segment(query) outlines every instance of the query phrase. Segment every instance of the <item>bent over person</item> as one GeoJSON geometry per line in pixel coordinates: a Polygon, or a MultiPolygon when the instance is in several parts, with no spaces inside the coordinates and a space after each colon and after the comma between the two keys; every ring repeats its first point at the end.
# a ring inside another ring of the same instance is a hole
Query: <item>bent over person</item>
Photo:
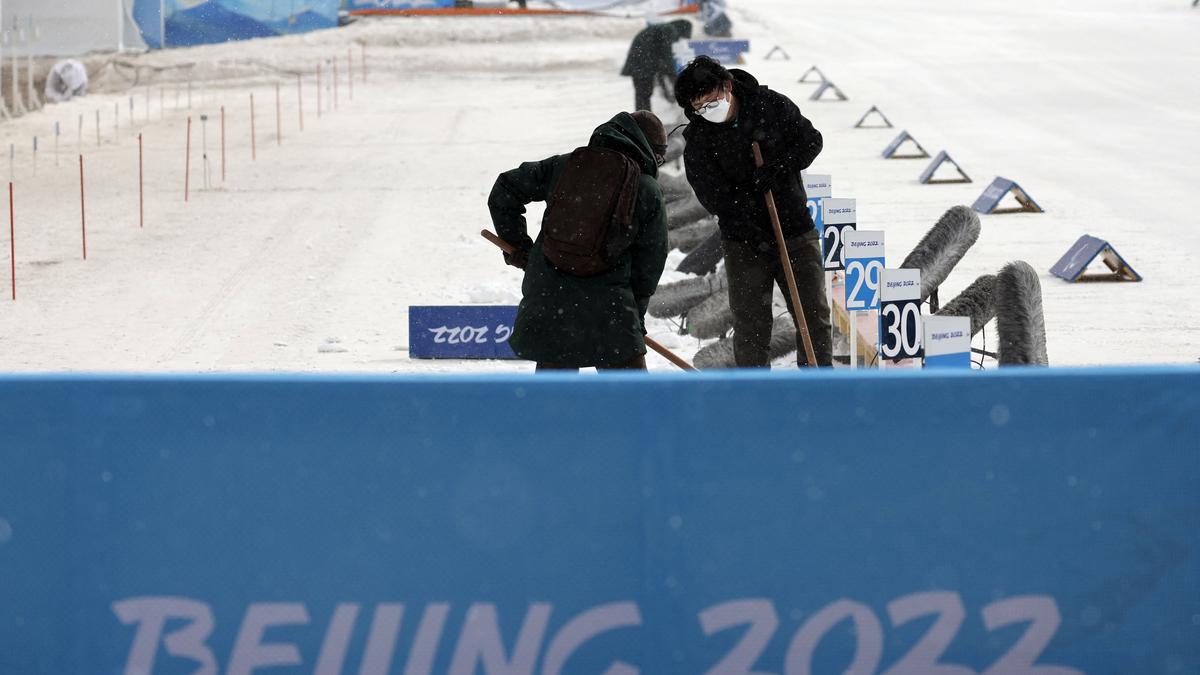
{"type": "MultiPolygon", "coordinates": [[[[738,69],[728,70],[706,55],[691,61],[680,73],[675,86],[675,97],[690,122],[683,134],[687,141],[684,159],[687,178],[701,204],[718,219],[725,256],[731,310],[734,317],[734,351],[737,367],[768,367],[774,285],[781,287],[789,312],[794,312],[764,194],[772,191],[818,365],[832,365],[831,331],[819,239],[808,206],[801,171],[809,167],[823,148],[822,136],[789,98],[762,85],[751,74],[738,69]],[[757,168],[751,143],[759,142],[765,166],[757,168]]],[[[797,330],[798,364],[808,364],[801,336],[797,330]]]]}
{"type": "Polygon", "coordinates": [[[651,100],[656,84],[662,87],[667,98],[671,100],[671,89],[676,73],[676,65],[673,49],[674,43],[682,39],[690,39],[692,32],[692,23],[683,19],[664,23],[653,24],[641,30],[632,40],[621,74],[632,77],[635,96],[635,110],[651,110],[651,100]]]}
{"type": "Polygon", "coordinates": [[[542,160],[527,162],[498,176],[487,203],[497,234],[517,250],[504,261],[525,270],[521,300],[510,343],[517,356],[537,362],[537,370],[559,370],[593,366],[599,369],[645,369],[645,312],[663,271],[668,248],[664,200],[656,176],[668,143],[662,123],[650,112],[620,113],[594,131],[587,146],[542,160]],[[539,200],[548,203],[537,239],[530,239],[524,214],[526,205],[539,200]]]}

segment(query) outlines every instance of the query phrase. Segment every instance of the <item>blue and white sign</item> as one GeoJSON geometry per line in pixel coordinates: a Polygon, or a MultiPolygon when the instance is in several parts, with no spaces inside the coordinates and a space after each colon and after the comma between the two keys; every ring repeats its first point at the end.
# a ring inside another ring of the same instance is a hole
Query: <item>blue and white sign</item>
{"type": "Polygon", "coordinates": [[[687,41],[686,47],[674,49],[676,60],[678,64],[684,65],[696,56],[705,55],[710,56],[724,65],[736,65],[740,63],[743,55],[750,50],[750,42],[746,40],[711,39],[713,40],[697,40],[687,41]]]}
{"type": "Polygon", "coordinates": [[[1099,256],[1114,274],[1103,277],[1114,280],[1142,281],[1142,278],[1107,241],[1088,235],[1082,235],[1049,271],[1053,274],[1067,281],[1075,282],[1082,278],[1089,265],[1099,256]]]}
{"type": "Polygon", "coordinates": [[[411,358],[442,359],[517,359],[508,343],[516,317],[517,306],[469,306],[410,306],[409,311],[409,353],[411,358]]]}
{"type": "Polygon", "coordinates": [[[848,311],[866,311],[879,309],[881,293],[880,281],[882,272],[885,266],[884,235],[883,231],[870,231],[848,230],[843,233],[843,240],[846,271],[845,296],[845,306],[848,311]]]}
{"type": "Polygon", "coordinates": [[[985,190],[973,204],[972,209],[982,214],[1025,212],[1041,213],[1043,209],[1014,181],[998,176],[985,190]],[[1010,191],[1022,206],[1002,209],[997,207],[1010,191]]]}
{"type": "Polygon", "coordinates": [[[847,232],[856,229],[856,200],[845,198],[825,198],[821,205],[825,226],[821,232],[823,267],[825,271],[836,271],[845,269],[844,239],[847,232]]]}
{"type": "Polygon", "coordinates": [[[896,360],[919,358],[922,354],[922,339],[923,335],[920,294],[920,269],[884,269],[882,273],[881,306],[879,315],[880,325],[880,348],[883,359],[896,360]]]}
{"type": "Polygon", "coordinates": [[[832,196],[832,179],[830,174],[810,174],[805,171],[801,171],[807,198],[807,206],[818,233],[822,232],[824,226],[822,200],[832,196]]]}
{"type": "Polygon", "coordinates": [[[455,6],[455,0],[346,0],[346,9],[352,14],[360,14],[385,13],[400,11],[423,10],[451,8],[455,6]]]}
{"type": "Polygon", "coordinates": [[[929,316],[924,318],[924,343],[925,355],[924,364],[926,368],[956,368],[969,369],[971,365],[971,325],[969,317],[938,316],[929,316]]]}
{"type": "Polygon", "coordinates": [[[1199,368],[1004,369],[982,372],[771,372],[529,376],[0,376],[0,673],[7,675],[688,675],[714,674],[1131,675],[1200,672],[1200,555],[1199,368]]]}

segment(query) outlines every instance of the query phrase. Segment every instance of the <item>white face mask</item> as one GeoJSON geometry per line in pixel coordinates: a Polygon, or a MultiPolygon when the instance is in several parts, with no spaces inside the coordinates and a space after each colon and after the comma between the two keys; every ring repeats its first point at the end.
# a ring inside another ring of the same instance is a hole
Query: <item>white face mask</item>
{"type": "Polygon", "coordinates": [[[722,98],[708,104],[698,113],[702,118],[709,122],[719,124],[723,123],[727,121],[730,113],[730,103],[727,92],[722,98]]]}

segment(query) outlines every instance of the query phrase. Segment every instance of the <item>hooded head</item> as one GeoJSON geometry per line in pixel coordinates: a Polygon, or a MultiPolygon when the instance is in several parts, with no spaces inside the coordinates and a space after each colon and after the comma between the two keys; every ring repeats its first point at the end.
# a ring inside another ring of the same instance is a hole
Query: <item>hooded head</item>
{"type": "MultiPolygon", "coordinates": [[[[589,144],[607,148],[621,152],[637,163],[643,172],[653,177],[657,175],[658,164],[655,159],[655,151],[638,121],[630,113],[622,112],[595,129],[589,144]]],[[[660,121],[657,126],[665,146],[665,133],[660,121]]],[[[657,119],[652,113],[646,113],[643,118],[647,116],[657,119]]],[[[642,124],[649,124],[653,130],[653,124],[647,120],[642,124]]]]}
{"type": "Polygon", "coordinates": [[[691,39],[693,28],[692,22],[684,19],[671,21],[669,25],[674,29],[678,39],[691,39]]]}

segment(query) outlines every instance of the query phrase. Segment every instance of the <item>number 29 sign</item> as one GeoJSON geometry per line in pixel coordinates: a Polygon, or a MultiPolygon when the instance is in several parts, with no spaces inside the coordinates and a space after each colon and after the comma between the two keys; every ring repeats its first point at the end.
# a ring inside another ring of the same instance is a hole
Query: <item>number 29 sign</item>
{"type": "Polygon", "coordinates": [[[884,247],[884,233],[879,231],[846,230],[843,243],[846,263],[845,306],[848,311],[866,311],[879,309],[880,303],[881,274],[885,266],[884,247]]]}

